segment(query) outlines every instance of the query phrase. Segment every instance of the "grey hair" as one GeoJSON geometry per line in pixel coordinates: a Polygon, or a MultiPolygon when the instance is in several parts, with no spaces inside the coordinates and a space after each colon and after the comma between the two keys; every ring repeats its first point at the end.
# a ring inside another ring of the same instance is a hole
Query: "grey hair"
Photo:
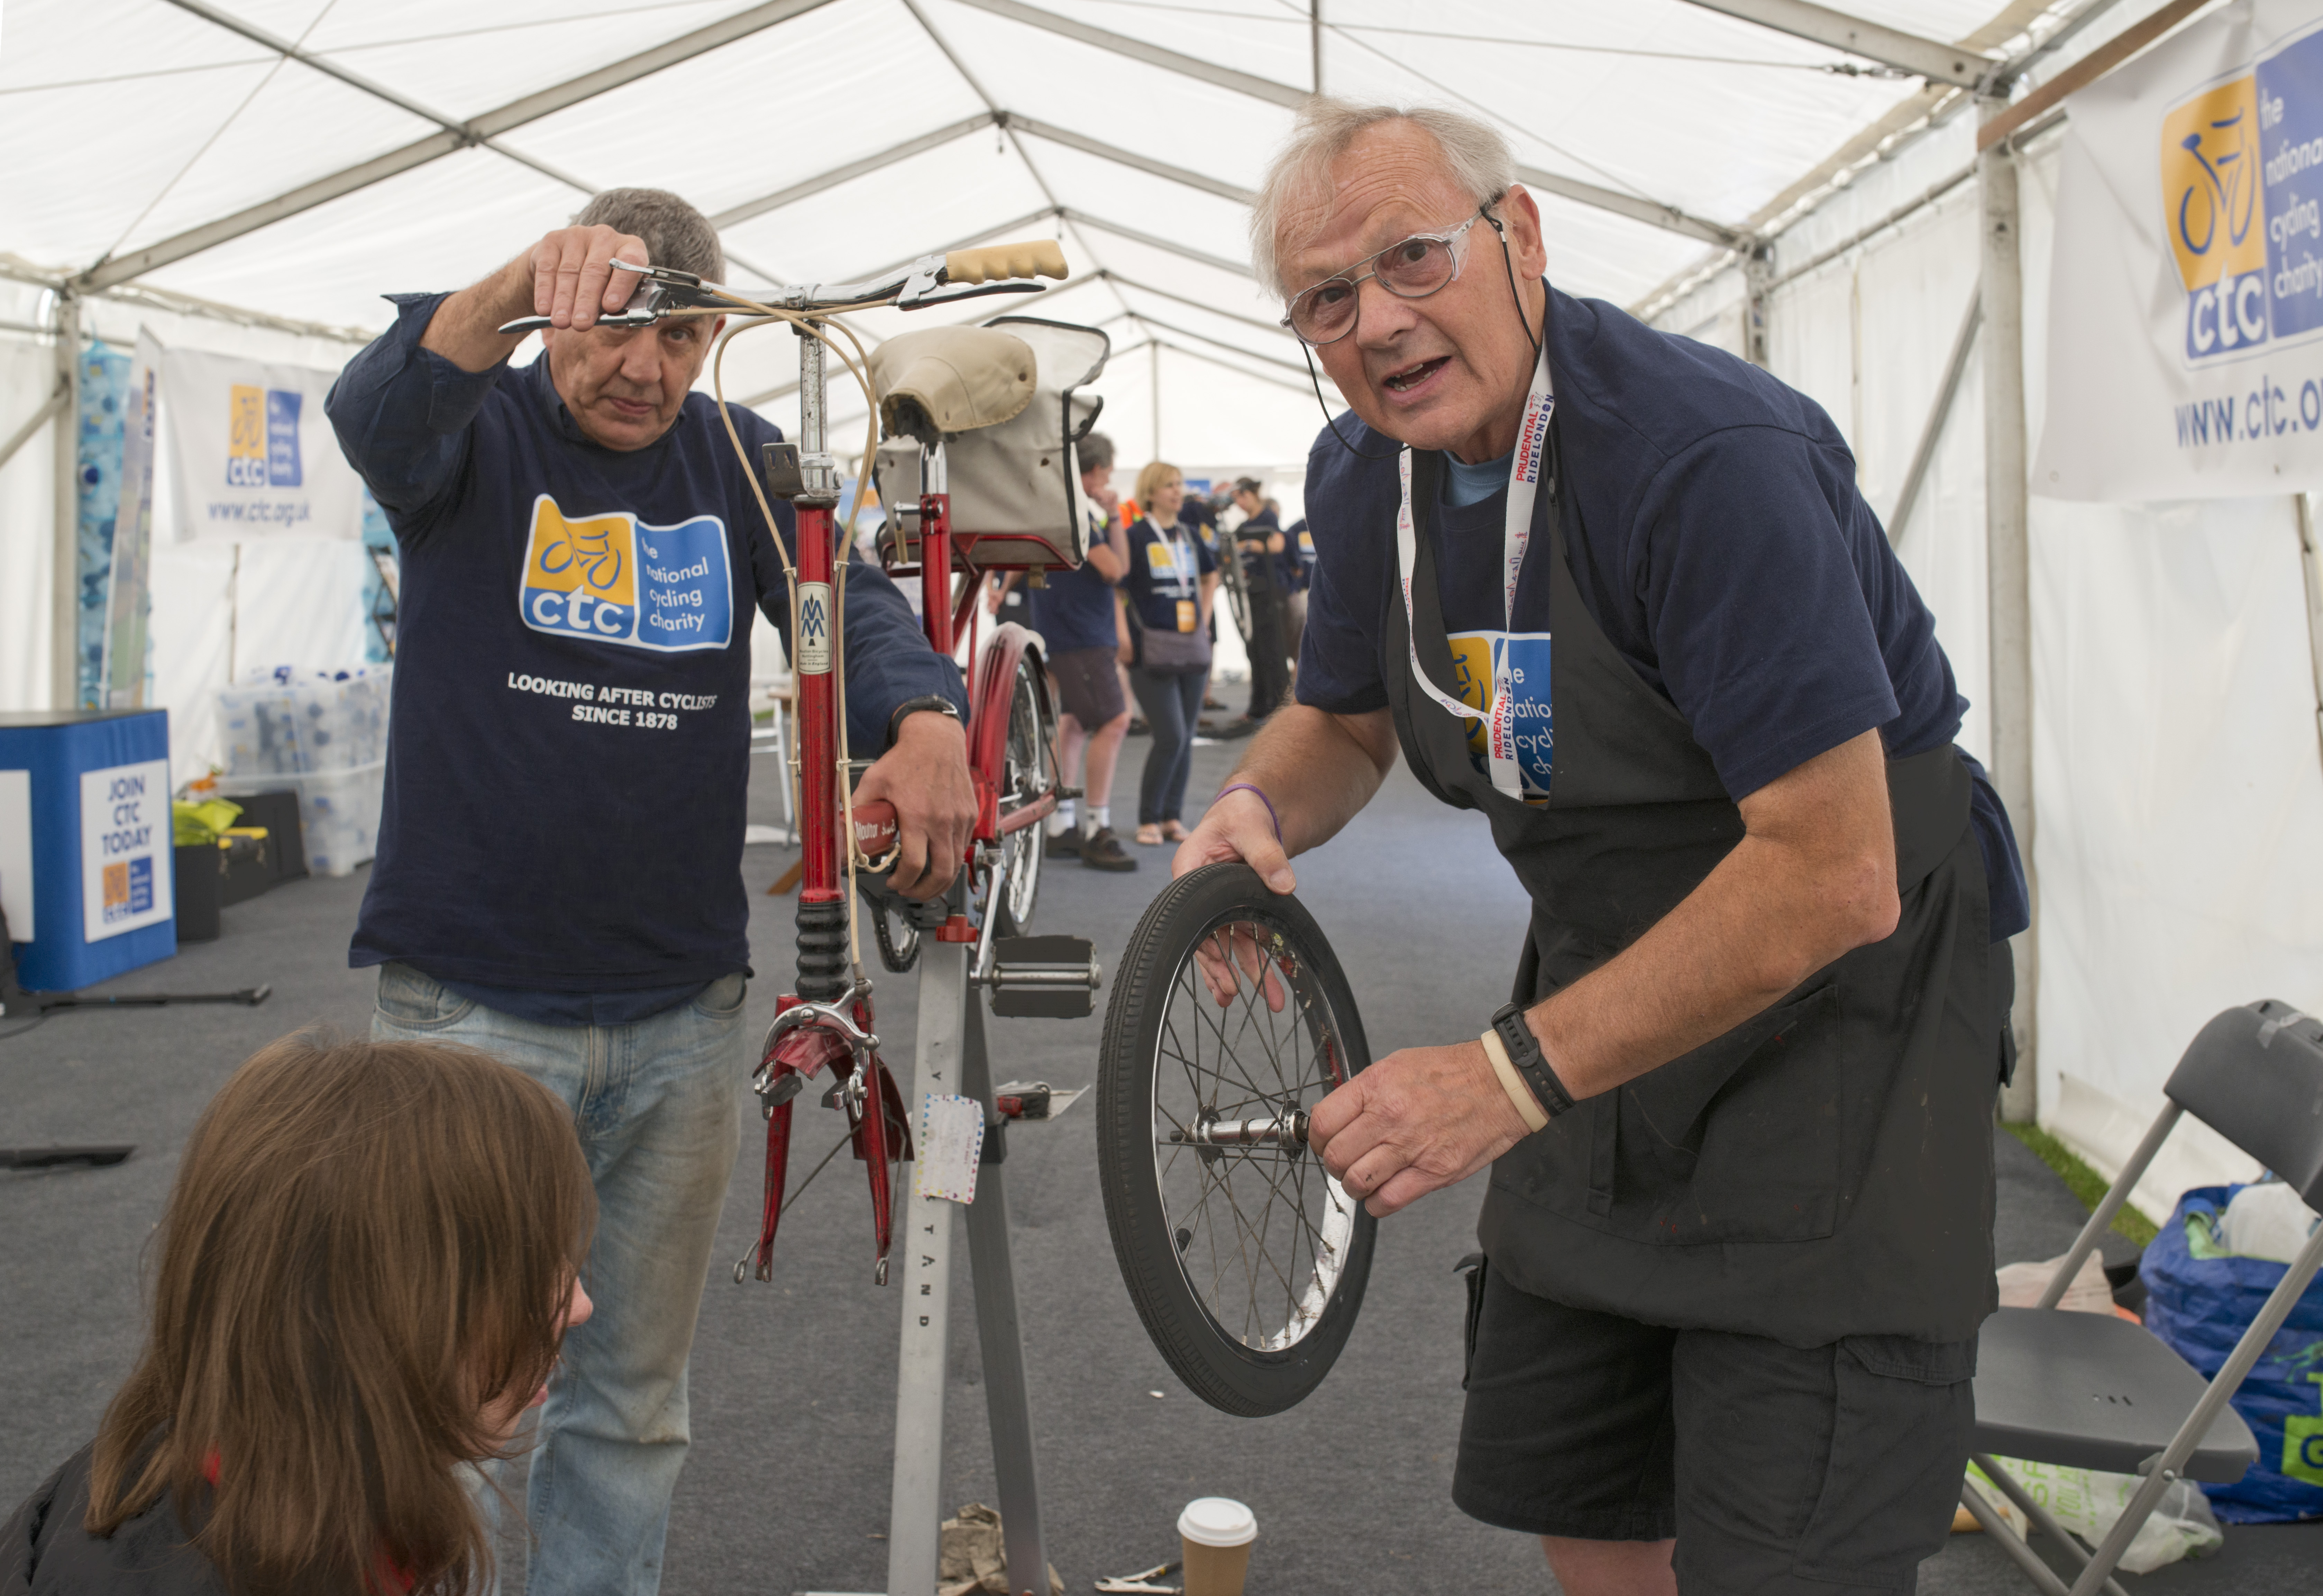
{"type": "Polygon", "coordinates": [[[674,192],[648,188],[618,188],[599,192],[573,219],[574,225],[609,225],[644,240],[650,263],[688,272],[712,281],[724,280],[724,257],[716,230],[701,212],[674,192]]]}
{"type": "Polygon", "coordinates": [[[1082,438],[1077,445],[1077,457],[1083,472],[1111,468],[1116,458],[1115,446],[1108,436],[1092,431],[1082,438]]]}
{"type": "Polygon", "coordinates": [[[1302,103],[1290,138],[1270,165],[1253,204],[1249,227],[1253,271],[1262,284],[1287,298],[1290,290],[1282,277],[1278,235],[1289,212],[1326,181],[1328,168],[1366,128],[1387,121],[1405,121],[1427,133],[1439,147],[1446,171],[1479,207],[1505,192],[1516,179],[1516,162],[1510,145],[1497,130],[1473,116],[1439,105],[1399,106],[1386,104],[1364,104],[1318,95],[1302,103]]]}

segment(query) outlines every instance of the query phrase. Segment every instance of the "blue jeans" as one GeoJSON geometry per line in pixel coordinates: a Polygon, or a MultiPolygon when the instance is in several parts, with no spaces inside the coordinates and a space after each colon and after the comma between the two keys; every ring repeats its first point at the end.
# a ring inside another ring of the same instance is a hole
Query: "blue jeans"
{"type": "Polygon", "coordinates": [[[689,1445],[687,1364],[724,1196],[738,1148],[745,978],[737,972],[712,984],[694,999],[629,1026],[553,1026],[508,1016],[462,996],[406,964],[381,967],[373,1039],[454,1041],[475,1046],[546,1085],[568,1104],[595,1183],[600,1212],[586,1282],[597,1307],[591,1321],[567,1334],[532,1453],[526,1515],[535,1541],[528,1589],[544,1596],[652,1596],[658,1589],[672,1494],[689,1445]]]}
{"type": "Polygon", "coordinates": [[[1131,671],[1132,687],[1148,721],[1151,742],[1140,784],[1138,821],[1141,826],[1179,820],[1190,769],[1191,749],[1207,677],[1207,670],[1164,675],[1141,668],[1131,671]]]}

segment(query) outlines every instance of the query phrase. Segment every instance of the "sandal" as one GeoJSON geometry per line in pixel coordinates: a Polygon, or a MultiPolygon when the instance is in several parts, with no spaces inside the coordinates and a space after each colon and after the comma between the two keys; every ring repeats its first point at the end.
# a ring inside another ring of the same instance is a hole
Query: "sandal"
{"type": "Polygon", "coordinates": [[[1164,839],[1160,826],[1153,823],[1143,823],[1138,826],[1134,834],[1134,840],[1139,846],[1160,847],[1164,839]]]}
{"type": "Polygon", "coordinates": [[[1189,833],[1180,820],[1171,820],[1162,823],[1161,835],[1165,841],[1173,843],[1184,841],[1189,833]]]}

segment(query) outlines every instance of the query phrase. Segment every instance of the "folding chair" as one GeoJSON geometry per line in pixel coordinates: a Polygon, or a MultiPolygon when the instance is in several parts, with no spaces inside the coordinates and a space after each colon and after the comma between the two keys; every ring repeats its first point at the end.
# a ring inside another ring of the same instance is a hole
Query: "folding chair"
{"type": "MultiPolygon", "coordinates": [[[[2056,1305],[2183,1113],[2191,1114],[2271,1169],[2312,1206],[2323,1204],[2323,1023],[2280,1002],[2268,1001],[2227,1010],[2205,1024],[2163,1088],[2169,1101],[2080,1234],[2036,1308],[2000,1308],[1980,1332],[1973,1460],[1988,1479],[2082,1565],[2070,1596],[2121,1595],[2111,1571],[2172,1481],[2233,1482],[2258,1458],[2255,1439],[2229,1401],[2323,1263],[2323,1227],[2318,1227],[2210,1383],[2144,1328],[2108,1316],[2056,1311],[2056,1305]],[[2144,1477],[2117,1522],[2091,1555],[1994,1461],[1995,1454],[2144,1477]]],[[[1963,1484],[1962,1502],[2047,1596],[2069,1596],[2068,1587],[1974,1489],[1963,1484]]]]}

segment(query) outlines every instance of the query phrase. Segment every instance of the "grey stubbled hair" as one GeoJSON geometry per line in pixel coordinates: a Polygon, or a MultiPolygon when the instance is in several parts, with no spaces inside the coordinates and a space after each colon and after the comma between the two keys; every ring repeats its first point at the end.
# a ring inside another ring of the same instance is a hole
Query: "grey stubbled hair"
{"type": "Polygon", "coordinates": [[[689,272],[712,281],[723,281],[724,260],[717,233],[702,214],[674,192],[648,188],[617,188],[598,193],[573,219],[574,225],[608,225],[644,240],[651,264],[689,272]]]}
{"type": "Polygon", "coordinates": [[[1277,234],[1288,211],[1326,180],[1328,167],[1365,128],[1388,121],[1404,120],[1431,134],[1442,151],[1446,167],[1474,204],[1480,206],[1507,190],[1516,179],[1514,154],[1500,133],[1483,122],[1443,106],[1364,104],[1318,95],[1302,103],[1290,138],[1269,167],[1253,204],[1250,225],[1251,258],[1254,275],[1262,284],[1288,298],[1289,289],[1282,280],[1277,234]]]}

